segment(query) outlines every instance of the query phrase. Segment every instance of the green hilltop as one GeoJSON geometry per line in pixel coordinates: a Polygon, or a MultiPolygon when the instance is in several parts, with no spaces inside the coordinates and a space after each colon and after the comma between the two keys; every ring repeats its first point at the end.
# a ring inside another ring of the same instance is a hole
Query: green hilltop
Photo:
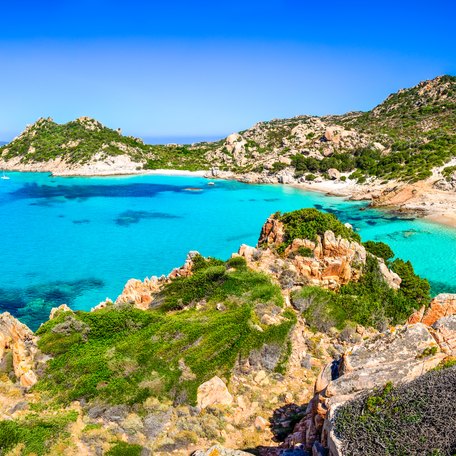
{"type": "Polygon", "coordinates": [[[239,174],[250,172],[259,173],[265,177],[274,176],[286,169],[297,179],[312,180],[319,176],[329,178],[328,170],[334,169],[362,183],[369,177],[387,180],[417,181],[430,177],[434,168],[443,166],[456,155],[456,76],[440,76],[432,80],[421,82],[415,87],[399,90],[369,112],[350,112],[344,115],[319,117],[305,116],[260,122],[250,128],[216,142],[206,142],[190,145],[146,145],[140,139],[121,135],[120,131],[107,128],[97,121],[86,117],[61,125],[49,119],[40,119],[10,143],[0,147],[1,158],[6,162],[17,158],[22,163],[41,163],[58,158],[71,165],[100,161],[112,156],[127,155],[137,164],[137,169],[156,169],[207,170],[213,167],[239,174]]]}

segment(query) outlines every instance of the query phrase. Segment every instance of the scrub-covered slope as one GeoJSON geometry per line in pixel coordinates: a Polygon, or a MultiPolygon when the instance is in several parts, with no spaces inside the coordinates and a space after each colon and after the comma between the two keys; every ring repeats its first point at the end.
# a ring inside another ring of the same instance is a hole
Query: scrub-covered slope
{"type": "MultiPolygon", "coordinates": [[[[379,336],[378,331],[393,324],[403,324],[414,310],[417,320],[436,308],[429,306],[429,285],[415,274],[410,264],[392,259],[393,253],[384,243],[362,243],[356,232],[330,215],[309,208],[289,213],[272,215],[263,226],[257,247],[244,246],[226,262],[190,252],[186,264],[164,277],[129,281],[115,302],[107,301],[88,312],[74,312],[65,305],[52,311],[49,319],[34,334],[6,312],[0,319],[0,449],[6,454],[138,454],[186,454],[216,442],[239,448],[257,447],[262,454],[281,454],[276,441],[284,441],[284,449],[294,448],[298,438],[288,436],[303,419],[321,420],[311,428],[312,437],[300,437],[309,448],[320,440],[321,426],[325,419],[326,408],[319,402],[330,389],[335,392],[364,389],[357,380],[367,358],[375,360],[378,345],[386,340],[388,372],[405,379],[396,368],[405,369],[409,377],[434,366],[443,358],[444,343],[438,344],[422,322],[415,331],[391,330],[389,335],[379,336]],[[398,335],[402,334],[410,347],[397,363],[398,335]],[[340,378],[333,382],[328,375],[333,358],[338,359],[340,378]],[[352,376],[340,366],[350,366],[356,370],[352,376]],[[311,400],[316,409],[302,406],[311,400]],[[362,342],[364,348],[352,348],[362,342]],[[314,397],[315,389],[322,393],[314,397]]],[[[369,377],[375,385],[389,377],[373,367],[369,377]]],[[[439,333],[446,342],[450,328],[445,326],[439,333]]]]}

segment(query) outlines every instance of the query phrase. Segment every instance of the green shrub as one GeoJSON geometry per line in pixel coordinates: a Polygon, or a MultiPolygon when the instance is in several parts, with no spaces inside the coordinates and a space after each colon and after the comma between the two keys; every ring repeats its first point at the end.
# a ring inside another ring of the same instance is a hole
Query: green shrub
{"type": "Polygon", "coordinates": [[[410,261],[404,261],[400,259],[396,259],[391,264],[391,269],[400,276],[402,280],[400,288],[400,292],[410,301],[414,301],[417,306],[426,305],[430,302],[430,285],[428,281],[415,274],[413,267],[410,261]]]}
{"type": "Polygon", "coordinates": [[[306,247],[300,246],[302,247],[299,247],[296,253],[301,256],[306,257],[313,257],[314,253],[313,250],[307,247],[306,247]]]}
{"type": "Polygon", "coordinates": [[[363,243],[363,247],[364,246],[368,252],[376,256],[385,260],[386,263],[389,260],[394,257],[394,253],[390,247],[386,243],[373,241],[368,241],[363,243]]]}
{"type": "Polygon", "coordinates": [[[346,239],[353,241],[360,242],[360,236],[350,228],[347,227],[341,222],[333,214],[321,212],[314,208],[302,209],[282,214],[278,213],[275,216],[284,224],[284,247],[290,245],[294,239],[308,239],[315,242],[318,236],[323,236],[326,231],[333,231],[336,236],[340,236],[346,239]]]}
{"type": "Polygon", "coordinates": [[[140,456],[142,451],[142,445],[131,444],[124,442],[119,442],[114,445],[106,454],[108,456],[140,456]]]}
{"type": "Polygon", "coordinates": [[[305,287],[293,296],[293,302],[301,310],[309,325],[318,331],[327,332],[332,326],[341,330],[351,322],[373,327],[383,330],[390,324],[397,324],[404,323],[412,312],[424,304],[428,304],[431,298],[423,296],[421,286],[426,289],[427,281],[413,274],[413,281],[409,279],[405,281],[405,285],[398,290],[391,289],[384,280],[379,268],[377,260],[370,255],[363,269],[363,275],[359,281],[343,285],[338,293],[313,287],[305,287]],[[414,284],[418,284],[418,290],[413,289],[414,284]],[[421,296],[421,300],[417,303],[417,296],[421,296]]]}

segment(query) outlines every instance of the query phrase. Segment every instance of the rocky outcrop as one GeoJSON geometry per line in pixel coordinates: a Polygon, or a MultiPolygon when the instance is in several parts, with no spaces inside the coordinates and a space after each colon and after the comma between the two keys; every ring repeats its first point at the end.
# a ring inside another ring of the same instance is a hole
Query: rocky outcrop
{"type": "Polygon", "coordinates": [[[0,364],[4,361],[5,356],[11,352],[14,372],[15,377],[19,380],[20,385],[26,388],[33,386],[36,382],[37,378],[34,371],[35,367],[35,357],[38,351],[36,343],[36,339],[31,330],[25,325],[20,322],[7,312],[0,315],[0,364]]]}
{"type": "MultiPolygon", "coordinates": [[[[200,254],[194,250],[188,253],[186,261],[182,267],[173,269],[170,274],[166,276],[146,278],[142,281],[137,279],[130,279],[126,284],[122,292],[118,297],[115,302],[116,305],[127,304],[134,304],[135,307],[144,310],[149,308],[155,296],[159,293],[163,286],[178,277],[186,277],[192,274],[193,259],[200,254]]],[[[96,307],[100,308],[104,307],[102,302],[96,307]]]]}
{"type": "Polygon", "coordinates": [[[218,376],[214,376],[214,377],[199,386],[197,392],[197,403],[199,407],[203,409],[211,406],[220,405],[228,405],[232,404],[233,400],[233,396],[229,392],[227,388],[225,383],[218,376]]]}
{"type": "Polygon", "coordinates": [[[431,326],[435,324],[440,318],[453,315],[456,315],[456,294],[442,293],[433,298],[428,308],[423,307],[411,315],[407,323],[413,324],[419,322],[421,322],[426,325],[431,326]]]}
{"type": "MultiPolygon", "coordinates": [[[[308,405],[305,415],[279,448],[286,449],[297,449],[301,447],[311,450],[313,446],[326,448],[330,456],[342,456],[340,445],[333,431],[333,423],[332,418],[337,407],[360,393],[384,386],[388,381],[396,385],[411,381],[439,364],[446,355],[433,336],[432,329],[419,322],[418,324],[401,326],[378,335],[346,351],[340,361],[330,363],[322,370],[315,386],[315,395],[308,405]]],[[[280,449],[272,451],[268,449],[261,454],[265,455],[280,454],[280,449]]]]}
{"type": "MultiPolygon", "coordinates": [[[[258,248],[242,245],[237,254],[245,258],[250,267],[264,272],[274,276],[283,288],[291,288],[304,285],[318,286],[334,290],[347,283],[359,280],[362,274],[362,269],[366,262],[367,254],[365,248],[360,244],[335,235],[332,231],[326,231],[323,236],[317,236],[316,242],[306,239],[296,239],[287,247],[282,255],[277,254],[276,250],[285,240],[285,230],[283,225],[274,214],[263,225],[258,243],[258,248]]],[[[387,268],[383,260],[379,259],[379,268],[385,280],[391,288],[399,289],[401,281],[399,276],[387,268]]]]}
{"type": "Polygon", "coordinates": [[[62,305],[52,308],[49,316],[49,320],[51,320],[55,318],[59,313],[64,312],[72,312],[71,308],[67,305],[66,304],[62,304],[62,305]]]}

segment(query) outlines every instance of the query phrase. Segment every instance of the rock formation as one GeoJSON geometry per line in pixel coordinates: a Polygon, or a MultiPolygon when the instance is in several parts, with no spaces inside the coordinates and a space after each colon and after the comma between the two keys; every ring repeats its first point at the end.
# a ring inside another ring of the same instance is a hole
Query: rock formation
{"type": "MultiPolygon", "coordinates": [[[[142,281],[137,279],[130,279],[126,284],[122,292],[115,301],[115,304],[124,304],[133,303],[135,307],[144,310],[149,308],[155,295],[160,292],[163,286],[172,280],[178,277],[184,277],[192,275],[193,259],[200,254],[194,250],[188,253],[186,261],[182,267],[173,269],[170,274],[166,276],[146,278],[142,281]]],[[[96,307],[98,308],[103,308],[103,303],[96,307]]]]}
{"type": "Polygon", "coordinates": [[[433,298],[428,308],[423,307],[411,315],[408,321],[411,324],[421,322],[426,325],[431,326],[437,322],[440,318],[456,314],[456,294],[442,293],[433,298]]]}
{"type": "Polygon", "coordinates": [[[64,312],[72,312],[71,308],[67,305],[66,304],[62,304],[62,305],[52,308],[49,316],[49,320],[51,320],[55,318],[59,313],[64,312]]]}
{"type": "Polygon", "coordinates": [[[2,313],[4,314],[0,314],[0,364],[4,360],[8,353],[12,353],[12,360],[15,377],[19,380],[21,386],[28,388],[34,385],[38,381],[34,371],[35,365],[35,356],[37,352],[36,338],[31,330],[25,325],[21,323],[7,312],[2,313]]]}
{"type": "Polygon", "coordinates": [[[279,455],[283,450],[303,447],[309,450],[313,448],[314,454],[324,454],[329,449],[329,456],[342,456],[338,440],[333,431],[333,418],[338,406],[352,399],[358,394],[382,387],[389,382],[395,385],[409,382],[435,367],[447,357],[456,355],[456,311],[453,307],[455,295],[439,295],[424,315],[424,309],[414,314],[409,320],[414,323],[396,327],[375,336],[347,350],[338,361],[327,364],[320,374],[315,384],[315,395],[308,405],[305,416],[295,427],[293,431],[278,449],[264,449],[261,455],[279,455]],[[426,325],[425,320],[432,326],[426,325]]]}
{"type": "MultiPolygon", "coordinates": [[[[273,214],[262,227],[257,249],[243,244],[237,254],[244,257],[250,267],[273,275],[281,284],[285,288],[306,285],[319,286],[333,290],[337,290],[340,286],[360,279],[362,272],[362,268],[366,263],[367,254],[365,248],[360,244],[335,235],[332,231],[326,231],[323,236],[317,236],[316,242],[306,239],[294,239],[291,244],[285,250],[283,255],[278,255],[276,250],[284,241],[285,232],[283,224],[273,214]]],[[[380,272],[390,287],[396,289],[400,287],[401,279],[397,274],[387,268],[383,260],[379,259],[380,272]]]]}
{"type": "Polygon", "coordinates": [[[200,408],[204,409],[204,408],[216,405],[230,405],[233,401],[233,396],[229,392],[227,388],[225,382],[217,376],[215,376],[209,380],[198,387],[197,396],[197,403],[200,408]]]}

